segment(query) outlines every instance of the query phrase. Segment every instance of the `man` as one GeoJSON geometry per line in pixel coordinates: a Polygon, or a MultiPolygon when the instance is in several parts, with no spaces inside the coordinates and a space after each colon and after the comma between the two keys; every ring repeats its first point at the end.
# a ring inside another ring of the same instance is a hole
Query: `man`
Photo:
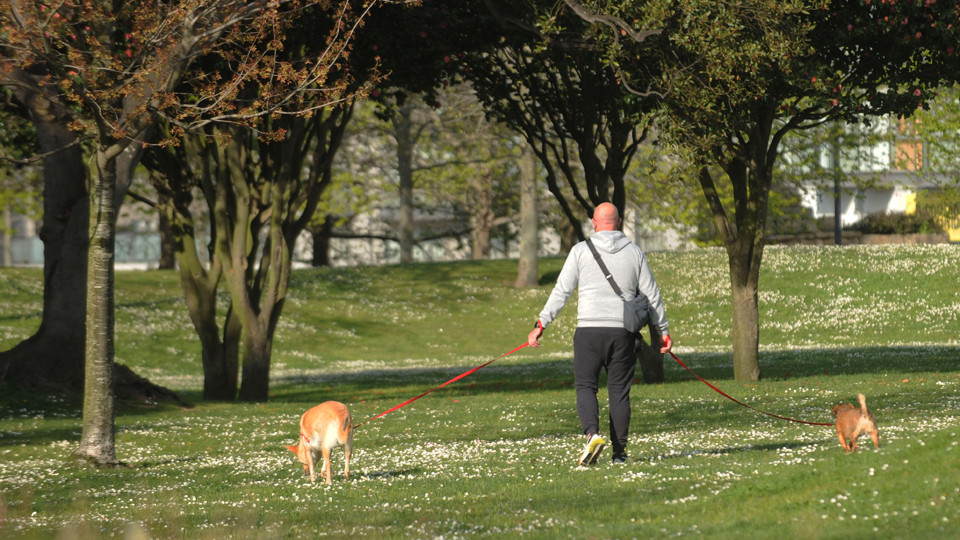
{"type": "Polygon", "coordinates": [[[539,348],[539,340],[544,330],[557,316],[574,290],[578,287],[578,323],[574,338],[574,362],[577,411],[587,442],[578,465],[595,464],[606,442],[599,434],[599,408],[597,394],[601,368],[606,369],[608,378],[610,436],[614,463],[626,463],[626,447],[631,413],[629,393],[636,369],[635,334],[624,328],[623,303],[639,294],[645,295],[649,301],[652,320],[661,334],[661,353],[668,353],[672,347],[665,311],[658,286],[641,249],[632,243],[619,229],[621,222],[617,208],[612,203],[602,203],[595,208],[592,221],[595,232],[590,238],[612,276],[623,292],[625,298],[618,296],[602,271],[586,242],[580,242],[571,249],[552,292],[539,316],[536,326],[528,335],[528,345],[539,348]]]}

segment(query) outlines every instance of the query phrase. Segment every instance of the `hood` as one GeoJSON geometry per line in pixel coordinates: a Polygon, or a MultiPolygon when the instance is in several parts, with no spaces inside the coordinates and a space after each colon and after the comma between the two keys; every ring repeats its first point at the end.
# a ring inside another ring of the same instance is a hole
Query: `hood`
{"type": "Polygon", "coordinates": [[[590,237],[593,243],[599,251],[609,253],[615,253],[627,246],[631,244],[630,240],[620,231],[602,231],[593,233],[590,237]]]}

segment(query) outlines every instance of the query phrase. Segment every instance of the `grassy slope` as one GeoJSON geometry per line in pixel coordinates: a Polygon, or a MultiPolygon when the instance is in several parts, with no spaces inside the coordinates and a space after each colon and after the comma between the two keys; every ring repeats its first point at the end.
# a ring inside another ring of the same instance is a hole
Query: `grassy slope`
{"type": "MultiPolygon", "coordinates": [[[[157,537],[314,537],[323,532],[334,536],[457,537],[479,534],[595,537],[672,536],[701,533],[714,538],[765,538],[786,533],[799,538],[888,537],[941,538],[960,534],[958,329],[960,324],[959,250],[941,247],[767,249],[761,284],[763,382],[742,386],[731,381],[725,255],[717,250],[649,255],[665,296],[679,355],[699,373],[743,401],[775,413],[818,422],[830,421],[829,406],[864,391],[881,424],[881,448],[844,456],[831,429],[785,422],[758,415],[727,401],[669,362],[667,384],[634,388],[631,464],[579,470],[572,466],[579,448],[569,357],[575,309],[569,305],[538,350],[525,349],[400,411],[357,428],[355,478],[327,487],[307,484],[283,445],[295,442],[297,416],[308,406],[328,398],[347,402],[359,422],[522,343],[563,260],[541,261],[542,288],[521,292],[510,287],[516,265],[509,261],[301,271],[296,273],[275,346],[271,402],[263,404],[199,404],[191,410],[124,407],[118,418],[118,454],[129,468],[96,472],[67,459],[80,434],[75,403],[59,398],[5,394],[0,400],[0,532],[2,536],[48,537],[54,530],[91,538],[140,527],[157,537]]],[[[194,400],[200,388],[198,351],[173,272],[118,274],[117,359],[194,400]]],[[[37,271],[0,270],[0,349],[16,344],[39,324],[37,271]]]]}

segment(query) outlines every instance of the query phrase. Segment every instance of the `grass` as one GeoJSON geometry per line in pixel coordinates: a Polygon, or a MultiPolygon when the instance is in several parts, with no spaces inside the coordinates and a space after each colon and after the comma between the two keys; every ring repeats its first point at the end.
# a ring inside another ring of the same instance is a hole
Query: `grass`
{"type": "MultiPolygon", "coordinates": [[[[5,393],[0,398],[0,536],[7,538],[97,538],[115,536],[164,538],[461,537],[496,536],[630,538],[692,536],[746,539],[788,535],[798,538],[943,538],[960,536],[960,341],[960,289],[955,278],[960,259],[957,246],[767,248],[761,281],[761,382],[734,383],[729,352],[729,307],[725,255],[719,250],[650,254],[651,264],[664,292],[678,355],[694,370],[740,400],[769,412],[815,422],[830,422],[829,406],[864,393],[880,424],[881,447],[844,455],[832,428],[791,423],[759,415],[721,397],[669,361],[666,384],[634,386],[629,464],[609,464],[609,450],[599,465],[585,470],[574,467],[582,443],[575,411],[570,354],[576,307],[567,307],[538,350],[526,348],[401,410],[357,428],[352,479],[342,478],[342,453],[334,452],[334,485],[310,484],[284,445],[296,442],[298,417],[308,406],[332,398],[347,403],[358,423],[521,344],[550,290],[563,259],[543,259],[541,288],[513,290],[515,262],[501,261],[297,271],[275,343],[270,401],[256,404],[201,403],[199,355],[174,272],[120,273],[117,278],[117,360],[197,403],[189,409],[122,404],[117,419],[117,451],[126,468],[95,470],[71,459],[81,428],[76,398],[5,393]]],[[[2,269],[0,273],[0,349],[7,349],[35,331],[40,311],[39,271],[2,269]]],[[[606,391],[601,390],[602,427],[606,391]]]]}

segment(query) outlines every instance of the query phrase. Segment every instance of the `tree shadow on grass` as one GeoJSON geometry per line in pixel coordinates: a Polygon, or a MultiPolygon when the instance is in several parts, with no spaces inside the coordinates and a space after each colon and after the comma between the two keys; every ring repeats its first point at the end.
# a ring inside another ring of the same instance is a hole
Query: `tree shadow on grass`
{"type": "MultiPolygon", "coordinates": [[[[766,351],[760,353],[761,379],[780,380],[808,377],[866,374],[929,372],[955,372],[960,366],[960,347],[952,346],[931,345],[926,346],[859,347],[766,351]]],[[[727,353],[677,353],[678,357],[697,374],[708,380],[728,380],[733,378],[732,356],[727,353]]],[[[664,359],[668,382],[686,381],[695,378],[668,356],[664,359]]]]}
{"type": "MultiPolygon", "coordinates": [[[[812,380],[824,387],[837,381],[834,377],[870,375],[880,382],[887,373],[897,375],[887,383],[900,383],[902,378],[915,378],[912,373],[940,373],[960,380],[957,372],[960,346],[922,346],[878,347],[762,352],[761,369],[766,381],[798,381],[806,384],[812,380]]],[[[272,382],[271,403],[282,407],[286,404],[305,410],[306,406],[333,399],[347,403],[367,402],[386,409],[433,389],[472,367],[459,366],[455,368],[403,368],[321,373],[275,377],[272,382]]],[[[429,396],[455,400],[468,396],[503,395],[550,392],[573,393],[572,359],[566,359],[515,363],[506,359],[432,392],[429,396]]],[[[37,393],[0,391],[0,421],[42,415],[48,418],[78,418],[80,399],[54,400],[37,393]]],[[[678,356],[699,375],[734,397],[763,409],[768,407],[750,400],[742,392],[741,383],[734,382],[729,354],[703,353],[685,353],[678,356]]],[[[9,430],[0,439],[0,446],[36,443],[41,444],[77,438],[78,428],[47,427],[30,430],[9,430]]],[[[686,383],[696,379],[667,356],[666,384],[686,383]]],[[[729,409],[718,405],[717,410],[699,408],[694,416],[697,422],[729,417],[729,409]]],[[[901,397],[887,393],[878,400],[867,400],[881,415],[884,405],[910,399],[908,391],[901,397]]],[[[154,410],[124,407],[118,412],[125,417],[152,415],[168,409],[162,406],[154,410]]],[[[825,403],[819,413],[795,413],[818,422],[832,421],[829,411],[830,404],[825,403]]],[[[689,421],[691,416],[681,411],[678,418],[666,418],[667,421],[689,421]]],[[[634,387],[635,397],[643,399],[643,384],[634,387]]],[[[722,397],[716,396],[719,403],[728,403],[722,397]]],[[[782,414],[773,404],[771,412],[782,414]]]]}
{"type": "Polygon", "coordinates": [[[414,467],[416,468],[411,468],[396,470],[382,470],[364,471],[357,476],[364,479],[389,479],[408,476],[411,475],[418,475],[423,473],[424,469],[420,467],[414,467]]]}
{"type": "Polygon", "coordinates": [[[196,454],[192,454],[190,455],[184,455],[180,457],[155,460],[150,460],[138,461],[133,464],[128,464],[128,467],[132,469],[148,469],[173,465],[188,464],[202,462],[203,456],[196,454]]]}
{"type": "Polygon", "coordinates": [[[275,377],[272,381],[272,393],[271,400],[275,402],[316,403],[349,395],[351,400],[395,400],[404,401],[425,392],[443,392],[446,397],[459,397],[500,393],[539,391],[573,387],[572,361],[564,360],[519,364],[509,364],[505,362],[496,367],[492,365],[453,382],[448,382],[471,369],[468,365],[454,368],[409,368],[364,370],[346,373],[323,373],[275,377]]]}
{"type": "Polygon", "coordinates": [[[42,427],[13,431],[0,432],[0,447],[25,446],[48,446],[54,443],[62,441],[69,441],[72,443],[79,441],[80,437],[80,425],[74,427],[42,427]]]}
{"type": "Polygon", "coordinates": [[[751,444],[718,448],[694,449],[660,454],[655,456],[640,454],[633,457],[634,462],[653,462],[677,459],[682,459],[699,456],[719,456],[751,452],[767,452],[785,449],[793,450],[803,448],[818,446],[829,443],[832,438],[826,438],[816,441],[773,442],[762,444],[751,444]]]}
{"type": "MultiPolygon", "coordinates": [[[[904,374],[926,372],[957,372],[960,347],[931,346],[927,347],[880,347],[761,352],[762,381],[780,381],[852,375],[904,374]]],[[[435,388],[469,370],[469,365],[453,368],[416,368],[378,369],[275,377],[272,382],[273,394],[270,400],[278,402],[318,403],[339,397],[343,399],[403,401],[435,388]]],[[[552,360],[537,362],[511,363],[505,358],[502,363],[494,364],[436,390],[450,397],[500,393],[563,390],[573,388],[572,359],[552,360]]],[[[729,354],[711,353],[686,353],[678,356],[695,373],[709,382],[720,382],[718,389],[733,388],[741,384],[733,381],[732,361],[729,354]]],[[[662,384],[684,383],[698,380],[667,355],[664,360],[666,379],[662,384]]],[[[643,384],[638,377],[636,390],[642,392],[643,384]]],[[[601,387],[606,383],[602,377],[601,387]]]]}
{"type": "MultiPolygon", "coordinates": [[[[374,480],[403,478],[409,476],[424,474],[424,469],[420,467],[414,467],[404,469],[392,470],[381,469],[377,470],[356,472],[356,470],[351,471],[350,481],[355,481],[359,479],[374,480]]],[[[309,473],[301,468],[301,464],[294,459],[291,463],[296,465],[297,471],[294,475],[298,478],[306,479],[309,483],[309,473]]],[[[320,464],[317,464],[317,472],[318,478],[317,483],[324,483],[319,471],[320,464]]],[[[337,464],[335,461],[332,476],[337,477],[337,464]]],[[[339,475],[342,479],[342,468],[339,475]]]]}

